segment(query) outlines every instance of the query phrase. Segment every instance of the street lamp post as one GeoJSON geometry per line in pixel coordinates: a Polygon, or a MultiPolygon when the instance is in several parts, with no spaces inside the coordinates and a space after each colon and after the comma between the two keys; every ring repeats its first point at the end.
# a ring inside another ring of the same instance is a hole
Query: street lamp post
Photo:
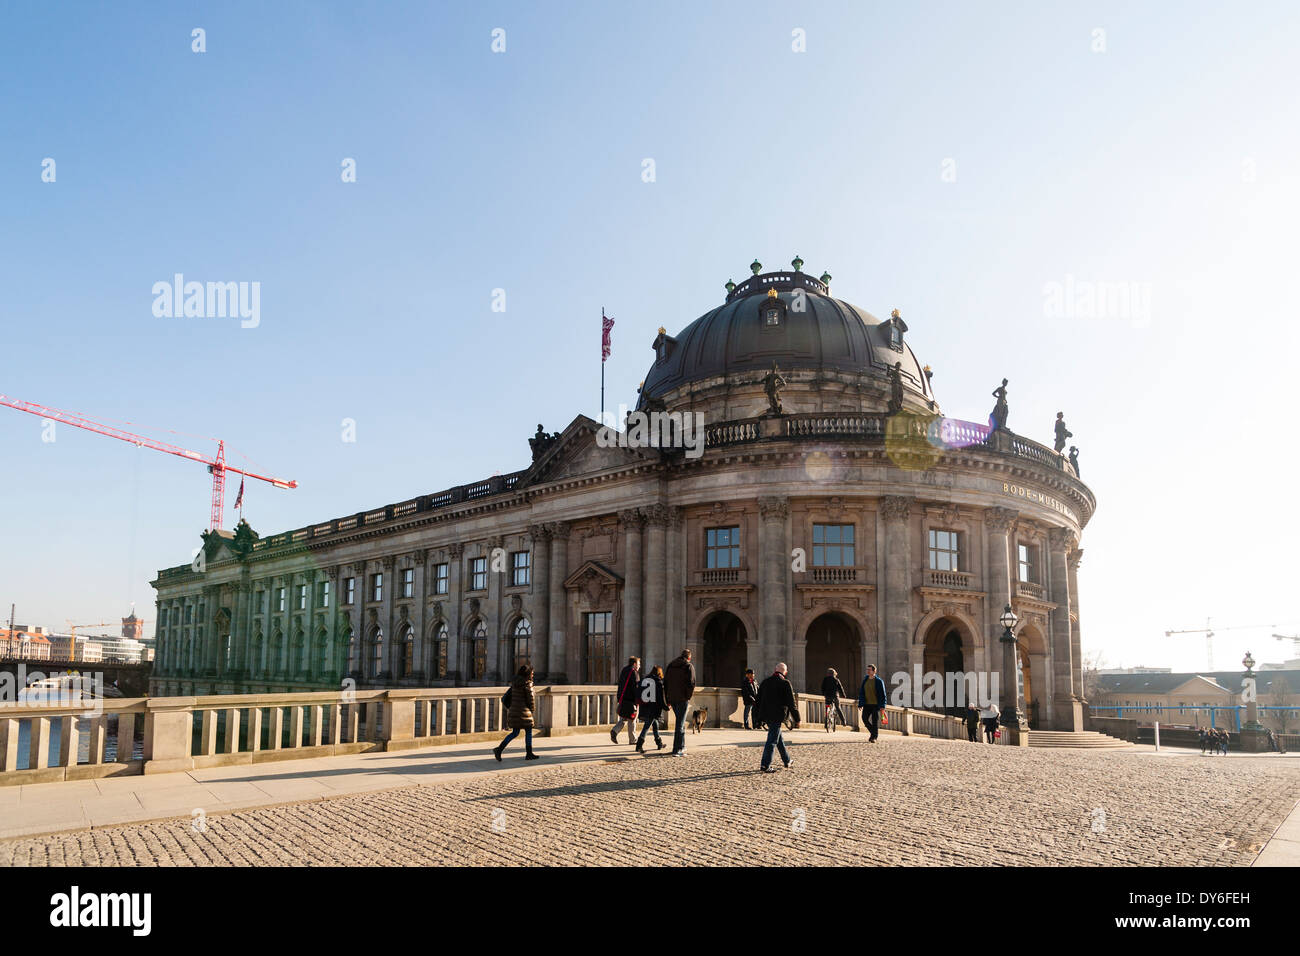
{"type": "Polygon", "coordinates": [[[1027,721],[1019,706],[1018,680],[1019,674],[1018,647],[1013,631],[1019,620],[1008,603],[999,619],[1004,629],[1000,642],[1002,649],[1002,685],[1000,697],[1000,722],[1003,727],[1021,732],[1028,730],[1027,721]]]}
{"type": "Polygon", "coordinates": [[[1243,681],[1243,687],[1246,704],[1246,719],[1243,729],[1252,730],[1261,730],[1262,726],[1258,720],[1258,711],[1256,687],[1256,678],[1253,672],[1253,668],[1256,662],[1248,650],[1241,663],[1246,669],[1243,681]]]}

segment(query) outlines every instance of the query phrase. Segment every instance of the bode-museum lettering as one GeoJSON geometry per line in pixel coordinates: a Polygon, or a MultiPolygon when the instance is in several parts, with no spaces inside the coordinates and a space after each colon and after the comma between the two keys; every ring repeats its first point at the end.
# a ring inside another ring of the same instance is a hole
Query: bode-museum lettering
{"type": "Polygon", "coordinates": [[[1004,494],[1040,503],[1076,521],[1077,517],[1073,510],[1057,499],[1033,489],[1007,482],[1002,482],[1002,490],[1004,494]]]}

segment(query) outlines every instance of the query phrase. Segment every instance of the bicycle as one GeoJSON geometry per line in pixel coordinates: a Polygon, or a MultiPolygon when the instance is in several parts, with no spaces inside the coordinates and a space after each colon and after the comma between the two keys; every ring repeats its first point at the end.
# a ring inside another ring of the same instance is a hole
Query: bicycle
{"type": "Polygon", "coordinates": [[[825,709],[825,728],[827,733],[834,733],[837,724],[841,725],[845,724],[845,720],[840,713],[837,704],[827,703],[825,709]]]}

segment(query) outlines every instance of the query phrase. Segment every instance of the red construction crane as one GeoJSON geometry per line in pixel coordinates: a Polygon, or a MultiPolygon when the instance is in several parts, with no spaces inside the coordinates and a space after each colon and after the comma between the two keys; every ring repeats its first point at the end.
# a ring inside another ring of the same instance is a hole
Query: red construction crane
{"type": "Polygon", "coordinates": [[[220,529],[224,504],[225,474],[232,472],[268,482],[279,488],[297,488],[296,481],[260,475],[225,464],[224,440],[219,440],[215,459],[193,451],[138,435],[93,421],[78,414],[0,395],[0,404],[44,418],[112,437],[131,443],[206,464],[212,476],[212,492],[210,530],[220,529]]]}

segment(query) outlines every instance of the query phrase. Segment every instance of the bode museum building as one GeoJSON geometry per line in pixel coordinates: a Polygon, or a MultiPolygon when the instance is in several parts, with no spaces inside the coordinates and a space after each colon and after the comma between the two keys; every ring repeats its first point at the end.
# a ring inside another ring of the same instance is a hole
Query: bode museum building
{"type": "Polygon", "coordinates": [[[525,661],[536,667],[538,683],[610,684],[629,655],[664,666],[685,647],[691,649],[700,685],[737,687],[747,666],[762,676],[785,660],[797,690],[816,691],[830,666],[853,697],[869,662],[878,665],[889,687],[898,671],[998,673],[1012,660],[1029,726],[1078,731],[1082,685],[1078,586],[1079,536],[1096,507],[1058,420],[1056,451],[1009,430],[1005,381],[987,424],[945,419],[899,312],[883,320],[830,295],[829,275],[813,278],[796,258],[793,271],[755,273],[738,286],[729,282],[725,301],[673,335],[660,328],[637,404],[621,433],[580,415],[559,432],[536,431],[527,468],[264,538],[246,525],[205,534],[201,562],[160,571],[153,694],[162,696],[336,689],[350,676],[359,687],[500,685],[525,661]],[[1016,655],[1004,655],[1002,613],[1014,610],[1016,655]]]}

